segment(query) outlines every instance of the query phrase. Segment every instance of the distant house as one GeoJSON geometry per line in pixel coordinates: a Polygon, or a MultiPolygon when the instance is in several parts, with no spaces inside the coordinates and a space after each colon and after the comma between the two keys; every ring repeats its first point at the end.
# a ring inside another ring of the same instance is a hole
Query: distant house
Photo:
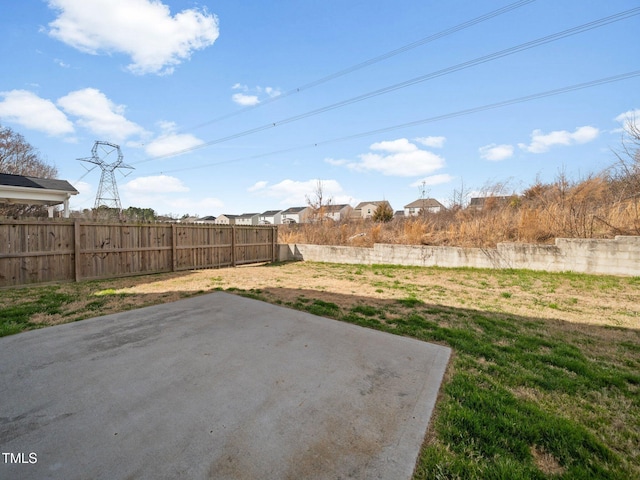
{"type": "Polygon", "coordinates": [[[292,207],[285,210],[281,212],[281,220],[283,224],[302,223],[307,223],[311,214],[311,208],[307,206],[301,207],[292,207]]]}
{"type": "Polygon", "coordinates": [[[471,198],[468,208],[474,210],[481,210],[495,208],[499,206],[503,206],[508,204],[514,200],[518,198],[515,194],[511,196],[495,196],[477,197],[471,198]]]}
{"type": "Polygon", "coordinates": [[[235,225],[257,225],[259,222],[260,213],[243,213],[242,215],[238,215],[235,220],[235,225]]]}
{"type": "Polygon", "coordinates": [[[235,225],[237,216],[239,215],[226,214],[222,214],[217,217],[214,222],[215,224],[224,225],[235,225]]]}
{"type": "Polygon", "coordinates": [[[337,221],[348,220],[354,208],[347,204],[338,204],[336,205],[329,205],[322,207],[322,214],[323,218],[328,218],[337,221]]]}
{"type": "Polygon", "coordinates": [[[18,175],[0,173],[0,203],[15,204],[27,204],[48,205],[48,216],[53,218],[54,207],[60,204],[64,204],[63,217],[69,218],[69,200],[72,195],[77,195],[79,192],[70,184],[66,180],[48,179],[18,175]]]}
{"type": "Polygon", "coordinates": [[[398,218],[400,219],[405,218],[405,211],[403,210],[399,210],[394,212],[393,218],[398,218]]]}
{"type": "Polygon", "coordinates": [[[202,217],[194,221],[194,223],[201,224],[211,224],[215,223],[216,217],[214,216],[204,216],[206,217],[202,217]]]}
{"type": "Polygon", "coordinates": [[[357,218],[368,219],[372,218],[375,211],[380,205],[385,204],[393,211],[388,201],[384,200],[380,201],[372,201],[362,202],[357,205],[353,213],[352,218],[357,218]]]}
{"type": "Polygon", "coordinates": [[[407,217],[412,216],[416,216],[420,215],[423,210],[427,213],[437,213],[445,209],[444,205],[435,199],[431,198],[425,198],[416,200],[404,206],[404,215],[407,217]]]}
{"type": "Polygon", "coordinates": [[[282,223],[281,218],[282,210],[270,210],[266,211],[259,215],[259,225],[277,225],[282,223]]]}
{"type": "Polygon", "coordinates": [[[200,223],[200,218],[196,216],[188,216],[178,220],[179,223],[200,223]]]}

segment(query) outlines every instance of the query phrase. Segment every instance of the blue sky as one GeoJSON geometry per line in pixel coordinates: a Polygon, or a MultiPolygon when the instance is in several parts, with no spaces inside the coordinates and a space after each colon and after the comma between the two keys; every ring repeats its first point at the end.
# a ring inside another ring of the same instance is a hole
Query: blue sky
{"type": "Polygon", "coordinates": [[[480,108],[640,70],[638,56],[639,6],[637,0],[436,1],[328,0],[234,1],[136,0],[29,0],[0,3],[1,52],[0,75],[0,123],[23,135],[81,194],[72,199],[72,209],[92,208],[100,179],[99,170],[87,171],[78,158],[90,157],[95,140],[119,144],[126,163],[135,168],[116,174],[122,206],[150,207],[160,214],[212,215],[263,211],[305,204],[305,197],[313,195],[318,179],[335,204],[387,199],[395,210],[420,197],[421,189],[446,204],[459,189],[477,194],[495,183],[507,184],[507,193],[518,192],[537,180],[552,181],[561,171],[576,179],[598,172],[615,161],[612,150],[620,145],[624,118],[640,114],[640,75],[489,109],[480,108]],[[538,40],[633,9],[634,14],[544,43],[538,40]]]}

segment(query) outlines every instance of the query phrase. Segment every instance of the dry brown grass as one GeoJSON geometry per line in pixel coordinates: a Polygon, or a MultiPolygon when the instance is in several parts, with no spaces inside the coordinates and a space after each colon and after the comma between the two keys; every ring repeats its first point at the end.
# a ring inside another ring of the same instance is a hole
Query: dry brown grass
{"type": "MultiPolygon", "coordinates": [[[[208,270],[101,281],[84,284],[60,284],[60,290],[75,295],[79,299],[66,307],[63,313],[69,321],[82,315],[67,317],[70,311],[90,313],[86,306],[99,299],[100,303],[100,315],[153,304],[173,301],[196,294],[219,289],[260,290],[273,301],[279,300],[285,303],[306,292],[313,292],[315,297],[338,303],[341,296],[357,295],[366,297],[371,304],[412,296],[427,303],[456,308],[469,307],[527,317],[544,317],[565,322],[564,329],[579,328],[582,324],[605,325],[635,329],[640,329],[640,297],[636,284],[630,279],[622,277],[553,274],[541,272],[512,273],[507,271],[407,268],[398,267],[380,268],[352,265],[335,265],[303,262],[278,265],[249,266],[216,270],[208,270]]],[[[51,316],[50,323],[58,323],[61,319],[51,316]]]]}
{"type": "MultiPolygon", "coordinates": [[[[401,267],[376,267],[298,262],[275,265],[249,266],[233,268],[165,274],[5,290],[0,299],[0,309],[15,307],[31,302],[43,292],[53,290],[74,300],[61,306],[60,313],[49,315],[37,313],[29,321],[39,325],[51,325],[172,301],[218,289],[227,290],[260,291],[272,301],[286,303],[307,292],[313,293],[315,297],[338,303],[351,296],[365,297],[373,305],[411,296],[424,302],[454,308],[471,308],[526,317],[546,318],[563,322],[563,329],[581,331],[581,325],[587,324],[640,330],[640,293],[635,278],[538,272],[401,267]]],[[[617,336],[618,330],[603,330],[598,333],[600,341],[608,334],[617,336]]],[[[593,354],[605,354],[593,346],[593,354]]]]}
{"type": "Polygon", "coordinates": [[[617,235],[640,235],[640,196],[621,197],[619,185],[603,176],[590,177],[579,182],[570,182],[562,175],[552,184],[537,183],[524,191],[523,195],[511,197],[508,201],[499,201],[490,196],[482,210],[456,209],[408,218],[398,218],[386,223],[378,223],[368,220],[351,220],[339,223],[328,221],[311,224],[293,225],[284,225],[279,228],[279,242],[284,243],[301,243],[331,245],[371,246],[375,243],[472,247],[494,247],[501,242],[538,243],[550,243],[555,238],[612,238],[617,235]]]}

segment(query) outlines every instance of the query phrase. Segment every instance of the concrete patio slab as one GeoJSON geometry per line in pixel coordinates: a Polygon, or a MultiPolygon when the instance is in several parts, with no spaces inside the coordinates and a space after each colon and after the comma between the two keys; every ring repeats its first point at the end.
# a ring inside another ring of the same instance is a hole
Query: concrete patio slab
{"type": "Polygon", "coordinates": [[[448,348],[360,327],[221,292],[175,302],[0,338],[0,478],[5,479],[303,479],[407,479],[411,477],[450,354],[448,348]]]}

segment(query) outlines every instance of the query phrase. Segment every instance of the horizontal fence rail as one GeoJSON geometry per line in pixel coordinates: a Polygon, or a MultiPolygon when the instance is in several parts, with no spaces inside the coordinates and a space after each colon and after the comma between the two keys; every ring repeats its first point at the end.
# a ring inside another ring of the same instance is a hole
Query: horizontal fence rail
{"type": "Polygon", "coordinates": [[[97,279],[197,269],[226,267],[254,263],[271,262],[276,260],[277,226],[244,226],[154,223],[150,224],[98,223],[79,220],[71,221],[40,221],[0,220],[0,287],[49,282],[97,279]]]}

